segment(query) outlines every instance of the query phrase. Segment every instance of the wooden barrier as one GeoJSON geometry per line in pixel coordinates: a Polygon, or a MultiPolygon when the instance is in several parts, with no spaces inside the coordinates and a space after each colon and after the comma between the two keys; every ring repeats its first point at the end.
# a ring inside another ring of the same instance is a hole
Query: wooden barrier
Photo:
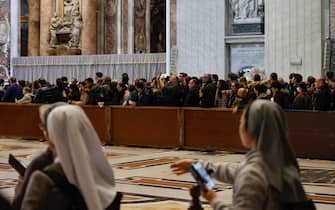
{"type": "Polygon", "coordinates": [[[0,106],[0,115],[1,119],[0,124],[0,135],[8,137],[21,137],[29,139],[33,138],[36,139],[41,139],[43,136],[43,134],[39,127],[40,121],[38,109],[39,105],[32,104],[24,105],[20,105],[8,103],[2,103],[0,106]]]}
{"type": "Polygon", "coordinates": [[[107,106],[100,108],[97,106],[82,106],[83,109],[90,120],[98,135],[103,145],[107,144],[111,144],[110,129],[110,110],[111,108],[107,106]]]}
{"type": "Polygon", "coordinates": [[[240,116],[240,113],[232,114],[232,111],[228,109],[189,109],[185,108],[184,111],[184,148],[209,149],[221,149],[235,151],[246,151],[241,144],[238,132],[238,128],[240,116]]]}
{"type": "MultiPolygon", "coordinates": [[[[212,149],[217,150],[240,151],[245,151],[241,144],[238,133],[238,129],[240,113],[232,114],[231,110],[221,109],[183,108],[151,107],[138,107],[134,108],[117,106],[113,107],[107,106],[100,108],[96,106],[83,106],[83,108],[96,130],[103,144],[129,145],[171,148],[212,149]]],[[[335,117],[335,112],[287,112],[289,140],[293,147],[298,157],[335,160],[335,131],[334,127],[335,117]]],[[[39,105],[34,104],[30,105],[0,104],[0,136],[13,137],[34,138],[38,139],[42,138],[42,133],[39,129],[38,125],[40,122],[38,112],[39,105]]]]}
{"type": "Polygon", "coordinates": [[[179,147],[179,127],[178,118],[179,108],[150,107],[139,107],[135,108],[129,107],[112,107],[111,112],[111,136],[113,144],[126,145],[153,146],[175,148],[179,147]]]}
{"type": "Polygon", "coordinates": [[[335,160],[335,124],[334,126],[335,118],[335,112],[287,112],[287,116],[289,131],[289,140],[293,147],[297,156],[299,157],[335,160]]]}

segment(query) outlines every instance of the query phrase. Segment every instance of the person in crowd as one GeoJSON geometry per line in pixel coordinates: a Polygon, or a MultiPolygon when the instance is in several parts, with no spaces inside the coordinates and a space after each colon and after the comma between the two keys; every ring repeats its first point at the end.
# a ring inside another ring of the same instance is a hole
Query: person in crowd
{"type": "Polygon", "coordinates": [[[188,90],[186,96],[184,100],[184,106],[187,107],[199,107],[200,103],[199,92],[199,80],[196,78],[194,78],[190,80],[188,84],[188,90]]]}
{"type": "MultiPolygon", "coordinates": [[[[160,105],[162,98],[162,86],[164,86],[163,82],[160,81],[160,77],[157,77],[153,78],[151,85],[152,99],[152,105],[160,105]]],[[[162,80],[164,79],[163,77],[162,80]]]]}
{"type": "Polygon", "coordinates": [[[222,80],[218,80],[217,84],[217,88],[215,96],[215,106],[218,107],[222,107],[220,108],[226,107],[226,106],[228,99],[227,94],[223,93],[227,90],[228,90],[228,85],[226,81],[222,80]]]}
{"type": "Polygon", "coordinates": [[[116,192],[115,187],[114,173],[104,154],[99,137],[85,113],[79,106],[69,105],[60,105],[48,111],[42,111],[45,124],[45,128],[52,153],[56,158],[54,162],[42,171],[37,171],[33,172],[30,179],[23,199],[22,206],[22,210],[29,210],[48,209],[52,204],[54,209],[66,209],[75,205],[81,209],[98,210],[104,210],[119,209],[121,196],[116,192]],[[63,186],[70,186],[76,190],[71,189],[71,193],[63,186]],[[53,189],[59,189],[57,198],[53,189]],[[79,200],[83,202],[74,202],[79,200]]]}
{"type": "Polygon", "coordinates": [[[5,85],[5,81],[2,79],[0,79],[0,102],[5,94],[5,87],[4,89],[5,85]]]}
{"type": "Polygon", "coordinates": [[[87,103],[85,104],[90,105],[97,105],[100,99],[101,93],[101,87],[98,85],[94,85],[94,82],[92,78],[87,78],[85,81],[85,88],[88,95],[87,103]]]}
{"type": "Polygon", "coordinates": [[[122,76],[122,78],[121,83],[126,86],[130,85],[129,84],[129,77],[127,73],[123,73],[122,76]]]}
{"type": "Polygon", "coordinates": [[[178,80],[177,78],[178,82],[178,86],[180,94],[180,105],[184,104],[184,101],[187,95],[188,91],[188,85],[191,79],[190,78],[188,75],[189,74],[183,73],[179,73],[178,80]]]}
{"type": "Polygon", "coordinates": [[[24,95],[23,98],[20,99],[15,102],[18,104],[28,104],[32,102],[32,98],[33,96],[31,94],[32,90],[31,92],[31,88],[28,87],[24,87],[22,91],[23,95],[24,95]]]}
{"type": "Polygon", "coordinates": [[[216,74],[212,74],[211,76],[211,80],[214,85],[216,86],[219,79],[219,76],[216,74]]]}
{"type": "Polygon", "coordinates": [[[335,76],[334,72],[330,71],[326,73],[326,82],[329,84],[333,82],[335,82],[335,76]]]}
{"type": "Polygon", "coordinates": [[[102,72],[96,72],[95,77],[95,85],[98,86],[102,85],[104,78],[104,76],[102,72]]]}
{"type": "Polygon", "coordinates": [[[276,81],[271,83],[271,88],[272,96],[271,101],[275,102],[280,105],[283,109],[285,109],[289,108],[289,94],[284,91],[282,91],[283,86],[282,85],[279,81],[276,81]]]}
{"type": "Polygon", "coordinates": [[[273,72],[273,73],[270,74],[269,83],[270,87],[273,82],[277,82],[278,80],[278,74],[273,72]]]}
{"type": "Polygon", "coordinates": [[[18,100],[22,98],[23,97],[22,90],[23,88],[19,85],[17,84],[16,79],[15,77],[11,77],[9,80],[9,86],[5,92],[3,99],[3,102],[6,102],[15,103],[15,100],[18,100]]]}
{"type": "Polygon", "coordinates": [[[256,96],[256,99],[264,99],[269,100],[270,98],[268,94],[267,95],[267,90],[268,90],[265,84],[256,84],[254,87],[254,92],[256,96]]]}
{"type": "MultiPolygon", "coordinates": [[[[302,203],[307,205],[311,208],[302,208],[308,210],[315,209],[314,205],[307,197],[302,185],[300,178],[299,166],[291,147],[288,142],[287,125],[285,114],[278,104],[265,100],[257,100],[250,105],[243,113],[240,121],[239,132],[242,144],[246,148],[250,150],[246,155],[246,159],[242,164],[224,162],[215,164],[210,162],[200,161],[206,170],[210,172],[213,177],[219,181],[232,184],[234,189],[232,205],[228,206],[217,196],[215,191],[207,188],[204,184],[202,187],[202,195],[215,210],[234,209],[238,210],[242,209],[255,210],[279,210],[290,209],[291,205],[302,203]]],[[[195,160],[186,159],[177,161],[171,165],[172,171],[178,175],[187,173],[191,164],[197,161],[195,160]]]]}
{"type": "Polygon", "coordinates": [[[78,80],[74,78],[74,79],[71,80],[71,82],[69,86],[68,92],[68,96],[69,102],[74,101],[80,101],[80,90],[78,86],[78,80]]]}
{"type": "Polygon", "coordinates": [[[215,102],[216,86],[212,83],[211,78],[209,74],[204,74],[204,75],[202,78],[202,86],[199,91],[200,101],[200,106],[206,108],[215,107],[215,102]]]}
{"type": "Polygon", "coordinates": [[[55,102],[62,102],[60,101],[66,102],[68,100],[68,96],[64,88],[64,84],[62,78],[57,78],[56,81],[56,83],[54,87],[53,88],[55,89],[55,93],[54,98],[55,96],[55,102]]]}
{"type": "Polygon", "coordinates": [[[226,94],[228,98],[226,106],[226,108],[232,108],[235,101],[237,97],[237,94],[238,90],[240,87],[238,82],[235,82],[231,83],[231,90],[224,91],[224,94],[226,94]]]}
{"type": "Polygon", "coordinates": [[[54,103],[57,101],[56,94],[56,89],[49,84],[46,80],[41,78],[41,79],[38,80],[39,88],[36,92],[35,96],[33,100],[33,103],[45,103],[49,104],[54,103]]]}
{"type": "Polygon", "coordinates": [[[113,82],[110,77],[105,77],[101,86],[101,95],[99,101],[101,101],[105,103],[103,104],[110,105],[120,105],[120,101],[121,99],[118,91],[117,90],[117,83],[113,82]]]}
{"type": "Polygon", "coordinates": [[[79,84],[80,97],[80,100],[74,100],[70,101],[71,104],[84,105],[86,105],[88,102],[89,97],[88,94],[86,87],[86,85],[85,81],[81,82],[79,84]]]}
{"type": "Polygon", "coordinates": [[[246,77],[242,76],[241,78],[240,76],[239,83],[241,88],[246,88],[247,90],[248,86],[248,82],[246,77]]]}
{"type": "Polygon", "coordinates": [[[26,87],[26,81],[24,80],[19,80],[18,83],[22,88],[26,87]]]}
{"type": "Polygon", "coordinates": [[[331,91],[329,87],[326,82],[326,79],[324,78],[319,78],[318,80],[317,78],[315,85],[317,89],[314,96],[315,100],[315,109],[319,111],[327,111],[331,110],[331,91]]]}
{"type": "Polygon", "coordinates": [[[167,83],[162,87],[162,98],[159,100],[161,101],[160,104],[164,106],[181,106],[181,98],[183,93],[182,92],[179,86],[176,76],[170,76],[167,83]]]}
{"type": "Polygon", "coordinates": [[[293,107],[292,107],[293,109],[302,110],[312,110],[312,99],[310,95],[308,95],[307,90],[307,86],[306,84],[302,82],[297,85],[297,94],[294,100],[293,107]]]}
{"type": "Polygon", "coordinates": [[[237,93],[237,97],[232,105],[233,111],[235,112],[239,110],[242,110],[248,105],[249,101],[247,95],[248,97],[248,89],[244,88],[239,88],[237,93]]]}
{"type": "Polygon", "coordinates": [[[128,102],[130,106],[148,106],[151,104],[150,101],[150,96],[146,94],[145,90],[145,86],[143,82],[139,81],[137,81],[135,85],[135,91],[131,92],[129,100],[129,102],[128,102]]]}
{"type": "Polygon", "coordinates": [[[228,75],[228,80],[227,81],[229,89],[230,89],[233,82],[238,82],[238,77],[239,79],[238,75],[232,72],[231,71],[228,75]]]}
{"type": "Polygon", "coordinates": [[[122,83],[119,83],[117,87],[118,95],[119,93],[120,103],[121,105],[126,106],[130,96],[130,93],[126,85],[122,83]]]}

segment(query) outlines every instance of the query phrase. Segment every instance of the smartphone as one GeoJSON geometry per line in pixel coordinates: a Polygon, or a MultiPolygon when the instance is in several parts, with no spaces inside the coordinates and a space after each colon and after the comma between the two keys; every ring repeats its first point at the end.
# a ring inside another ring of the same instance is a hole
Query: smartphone
{"type": "Polygon", "coordinates": [[[190,171],[194,178],[198,183],[200,185],[206,184],[209,189],[213,189],[215,187],[215,183],[214,182],[208,173],[205,169],[200,162],[195,162],[197,163],[193,163],[190,168],[190,171]]]}
{"type": "Polygon", "coordinates": [[[16,159],[14,155],[10,154],[9,155],[8,163],[18,172],[20,176],[24,176],[26,168],[20,161],[16,159]]]}

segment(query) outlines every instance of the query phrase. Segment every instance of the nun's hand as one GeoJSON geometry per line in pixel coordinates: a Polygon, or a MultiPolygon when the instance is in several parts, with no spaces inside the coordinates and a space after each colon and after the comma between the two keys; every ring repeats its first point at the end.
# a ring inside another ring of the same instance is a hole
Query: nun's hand
{"type": "Polygon", "coordinates": [[[196,162],[196,160],[188,159],[183,159],[185,160],[181,160],[174,162],[176,163],[171,164],[170,168],[171,168],[174,173],[178,175],[181,175],[186,173],[189,172],[189,169],[192,164],[196,162]]]}
{"type": "Polygon", "coordinates": [[[201,194],[210,204],[216,197],[216,192],[214,190],[208,189],[207,185],[205,184],[204,183],[201,187],[201,194]]]}

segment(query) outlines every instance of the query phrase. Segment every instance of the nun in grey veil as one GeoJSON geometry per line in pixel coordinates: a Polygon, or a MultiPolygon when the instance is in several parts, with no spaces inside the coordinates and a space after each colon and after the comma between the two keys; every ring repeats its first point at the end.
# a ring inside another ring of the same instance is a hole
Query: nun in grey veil
{"type": "Polygon", "coordinates": [[[298,164],[292,149],[288,142],[288,129],[285,114],[281,108],[275,103],[270,102],[266,100],[256,100],[246,111],[245,116],[247,129],[253,138],[257,139],[256,150],[250,152],[247,156],[261,156],[261,158],[265,163],[265,173],[271,186],[280,193],[280,198],[283,203],[291,203],[300,202],[306,200],[306,197],[300,181],[300,173],[298,164]]]}
{"type": "MultiPolygon", "coordinates": [[[[208,189],[204,185],[202,194],[205,199],[209,201],[210,205],[216,210],[293,210],[315,210],[314,204],[308,200],[301,183],[300,178],[299,167],[292,149],[288,142],[287,124],[284,111],[277,104],[266,100],[255,100],[243,113],[241,118],[239,131],[242,144],[250,150],[246,155],[245,161],[241,163],[233,163],[229,162],[213,163],[204,161],[200,161],[206,170],[212,172],[211,174],[216,180],[234,185],[233,186],[233,200],[232,205],[228,205],[217,197],[215,191],[208,189]]],[[[175,162],[171,166],[172,170],[179,175],[187,173],[191,164],[197,161],[188,159],[175,162]]]]}

